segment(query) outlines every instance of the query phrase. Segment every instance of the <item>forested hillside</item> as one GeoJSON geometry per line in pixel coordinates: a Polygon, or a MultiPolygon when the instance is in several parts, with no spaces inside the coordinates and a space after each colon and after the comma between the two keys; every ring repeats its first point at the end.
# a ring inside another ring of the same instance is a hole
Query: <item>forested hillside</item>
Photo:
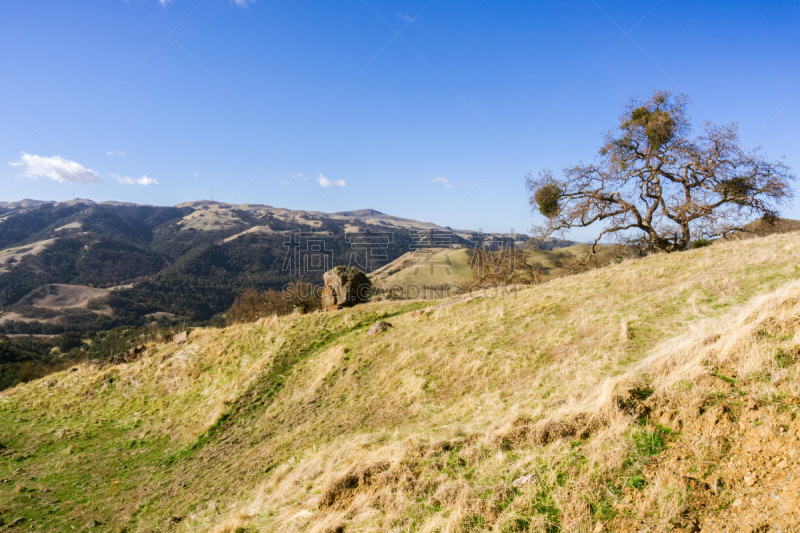
{"type": "Polygon", "coordinates": [[[172,207],[163,207],[75,200],[61,203],[28,201],[0,204],[0,333],[59,334],[68,330],[89,331],[123,325],[141,325],[157,319],[205,322],[228,309],[238,294],[246,290],[278,289],[299,279],[318,284],[324,271],[336,264],[351,264],[369,272],[420,246],[471,246],[478,232],[456,231],[429,223],[394,217],[370,209],[331,214],[274,208],[261,205],[231,205],[214,202],[194,202],[172,207]],[[105,289],[102,294],[87,289],[105,289]]]}

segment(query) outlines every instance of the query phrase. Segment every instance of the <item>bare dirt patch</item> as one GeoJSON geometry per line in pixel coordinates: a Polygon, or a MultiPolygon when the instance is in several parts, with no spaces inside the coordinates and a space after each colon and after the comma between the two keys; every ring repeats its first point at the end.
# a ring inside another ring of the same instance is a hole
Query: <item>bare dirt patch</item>
{"type": "Polygon", "coordinates": [[[49,294],[32,302],[34,306],[55,310],[61,310],[67,308],[85,308],[92,299],[103,297],[108,295],[112,290],[75,285],[59,284],[51,284],[49,294]]]}
{"type": "Polygon", "coordinates": [[[10,248],[0,251],[0,274],[8,272],[11,265],[16,262],[29,255],[38,255],[58,239],[53,238],[18,247],[10,248]]]}

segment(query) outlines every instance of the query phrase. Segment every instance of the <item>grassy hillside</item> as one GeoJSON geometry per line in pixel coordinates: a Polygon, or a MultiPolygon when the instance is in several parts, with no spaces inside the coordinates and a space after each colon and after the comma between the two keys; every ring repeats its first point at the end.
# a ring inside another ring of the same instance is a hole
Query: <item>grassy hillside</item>
{"type": "MultiPolygon", "coordinates": [[[[369,303],[349,310],[267,320],[254,324],[193,331],[186,345],[152,344],[138,361],[120,365],[83,365],[0,393],[0,523],[42,530],[96,527],[112,531],[523,531],[599,531],[597,522],[621,531],[643,521],[653,530],[685,526],[693,491],[651,463],[691,432],[688,423],[711,407],[751,393],[765,413],[788,414],[790,426],[797,410],[796,342],[800,296],[800,233],[722,244],[688,252],[633,261],[513,292],[473,295],[467,300],[369,303]],[[380,318],[394,325],[385,333],[369,337],[365,330],[380,318]]],[[[752,505],[746,500],[733,507],[740,486],[729,480],[719,495],[718,514],[752,505]]],[[[702,470],[693,476],[711,487],[706,474],[722,463],[708,463],[701,449],[681,464],[702,470]]]]}
{"type": "Polygon", "coordinates": [[[429,250],[408,252],[369,275],[375,286],[388,290],[395,287],[406,289],[410,286],[420,286],[435,287],[455,285],[468,281],[471,276],[469,250],[465,248],[458,249],[438,248],[429,250]]]}
{"type": "Polygon", "coordinates": [[[397,217],[370,210],[329,213],[284,209],[252,204],[235,205],[206,201],[185,203],[171,208],[111,202],[95,203],[86,199],[67,202],[24,202],[1,205],[0,218],[0,332],[12,334],[57,334],[67,331],[87,331],[146,324],[153,313],[166,313],[193,323],[205,322],[224,313],[244,290],[280,289],[301,275],[309,282],[321,284],[322,272],[336,264],[356,264],[363,269],[373,269],[406,253],[414,241],[418,245],[437,240],[431,234],[447,234],[447,242],[465,247],[476,232],[454,231],[431,223],[397,217]],[[92,309],[85,306],[53,308],[42,307],[31,301],[53,284],[100,288],[122,287],[92,309]],[[325,258],[309,259],[315,246],[325,258]],[[320,266],[299,272],[302,264],[316,264],[320,266]]]}
{"type": "MultiPolygon", "coordinates": [[[[475,279],[471,267],[471,251],[475,248],[433,248],[420,251],[408,252],[369,274],[371,279],[376,288],[403,295],[432,298],[441,297],[453,294],[458,291],[446,291],[447,287],[464,287],[475,279]]],[[[560,260],[567,257],[588,253],[591,247],[584,245],[571,245],[548,250],[544,249],[522,248],[531,263],[541,263],[550,278],[565,274],[558,266],[560,260]]]]}

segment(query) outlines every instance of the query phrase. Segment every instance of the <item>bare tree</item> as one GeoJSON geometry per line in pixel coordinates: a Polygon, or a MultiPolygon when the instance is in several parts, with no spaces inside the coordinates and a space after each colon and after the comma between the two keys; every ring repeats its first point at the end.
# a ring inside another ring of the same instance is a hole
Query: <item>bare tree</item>
{"type": "Polygon", "coordinates": [[[522,284],[529,285],[541,283],[549,270],[540,262],[534,260],[526,250],[519,249],[509,245],[505,245],[496,250],[488,249],[480,247],[470,251],[470,266],[472,278],[468,283],[468,287],[481,287],[514,284],[522,284]]]}
{"type": "Polygon", "coordinates": [[[719,126],[706,122],[700,135],[692,139],[686,95],[657,91],[645,102],[632,99],[625,107],[618,129],[607,132],[594,164],[580,164],[566,168],[559,180],[548,170],[526,178],[532,209],[547,217],[545,223],[535,229],[540,239],[576,227],[586,227],[599,222],[605,223],[592,248],[606,235],[614,234],[618,241],[637,244],[644,248],[671,252],[685,249],[695,238],[709,239],[727,235],[759,216],[769,221],[777,218],[778,208],[792,197],[791,183],[795,178],[787,164],[766,160],[758,150],[747,151],[741,147],[736,124],[719,126]]]}

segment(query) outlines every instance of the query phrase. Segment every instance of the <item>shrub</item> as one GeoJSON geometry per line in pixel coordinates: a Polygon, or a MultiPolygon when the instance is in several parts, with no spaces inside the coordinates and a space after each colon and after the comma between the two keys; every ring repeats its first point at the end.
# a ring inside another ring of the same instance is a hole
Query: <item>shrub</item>
{"type": "Polygon", "coordinates": [[[68,331],[58,337],[55,343],[62,353],[66,353],[75,348],[80,348],[83,344],[82,336],[78,333],[73,331],[68,331]]]}
{"type": "Polygon", "coordinates": [[[319,287],[300,281],[290,283],[283,291],[270,290],[262,292],[251,290],[246,291],[237,298],[226,314],[227,324],[252,322],[258,319],[275,315],[280,316],[292,313],[296,310],[306,313],[319,309],[321,305],[319,287]]]}
{"type": "Polygon", "coordinates": [[[699,238],[694,241],[691,246],[693,249],[697,249],[709,246],[713,244],[713,240],[703,238],[699,238]]]}

